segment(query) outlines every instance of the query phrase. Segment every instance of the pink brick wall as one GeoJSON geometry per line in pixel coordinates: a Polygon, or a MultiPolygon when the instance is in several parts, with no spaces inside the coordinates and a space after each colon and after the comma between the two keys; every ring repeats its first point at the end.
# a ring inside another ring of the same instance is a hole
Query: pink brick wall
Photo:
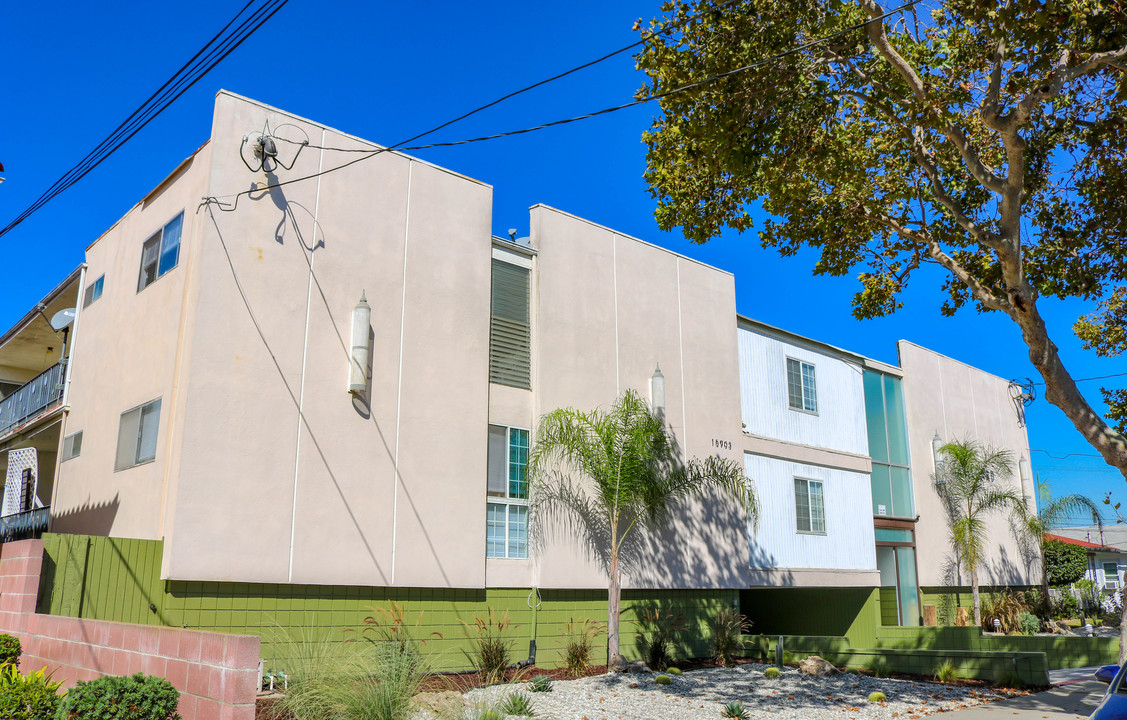
{"type": "Polygon", "coordinates": [[[22,645],[21,669],[26,672],[46,666],[67,688],[79,680],[89,680],[105,675],[128,675],[138,672],[167,678],[181,693],[179,710],[185,720],[254,720],[260,641],[258,637],[129,624],[38,614],[34,613],[43,558],[43,543],[39,539],[0,544],[0,632],[18,636],[22,645]]]}

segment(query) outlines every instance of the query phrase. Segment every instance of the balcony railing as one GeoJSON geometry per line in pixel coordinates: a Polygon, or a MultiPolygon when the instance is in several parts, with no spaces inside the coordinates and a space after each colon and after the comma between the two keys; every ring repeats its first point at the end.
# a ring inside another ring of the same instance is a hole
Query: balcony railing
{"type": "Polygon", "coordinates": [[[50,507],[44,507],[11,515],[0,517],[0,543],[39,538],[47,530],[50,513],[50,507]]]}
{"type": "Polygon", "coordinates": [[[63,375],[66,367],[62,362],[51,367],[25,384],[12,394],[0,400],[0,435],[31,418],[61,399],[63,390],[63,375]]]}

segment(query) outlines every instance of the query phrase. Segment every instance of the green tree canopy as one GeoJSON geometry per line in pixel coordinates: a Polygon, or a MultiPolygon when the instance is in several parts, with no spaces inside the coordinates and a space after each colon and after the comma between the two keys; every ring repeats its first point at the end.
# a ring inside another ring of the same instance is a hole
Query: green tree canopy
{"type": "Polygon", "coordinates": [[[1044,560],[1048,582],[1052,586],[1068,585],[1081,579],[1087,570],[1087,552],[1081,547],[1066,543],[1059,540],[1047,540],[1044,545],[1044,560]]]}
{"type": "MultiPolygon", "coordinates": [[[[917,4],[887,16],[875,0],[692,0],[666,3],[665,15],[641,30],[645,43],[636,60],[649,79],[641,94],[661,95],[661,114],[644,137],[648,147],[647,179],[659,204],[655,215],[662,229],[682,228],[687,238],[705,243],[725,229],[750,230],[757,205],[769,215],[757,229],[761,243],[789,256],[805,246],[821,251],[814,273],[859,277],[853,312],[860,318],[886,315],[900,308],[902,293],[919,269],[933,265],[946,273],[944,314],[966,306],[1007,315],[1021,330],[1032,363],[1044,378],[1047,400],[1060,408],[1107,462],[1127,475],[1127,440],[1090,407],[1063,364],[1037,304],[1043,296],[1103,301],[1099,310],[1076,327],[1090,347],[1106,355],[1122,352],[1127,283],[1127,9],[1120,0],[947,0],[936,6],[917,4]]],[[[1112,419],[1124,419],[1126,392],[1108,390],[1112,419]]]]}

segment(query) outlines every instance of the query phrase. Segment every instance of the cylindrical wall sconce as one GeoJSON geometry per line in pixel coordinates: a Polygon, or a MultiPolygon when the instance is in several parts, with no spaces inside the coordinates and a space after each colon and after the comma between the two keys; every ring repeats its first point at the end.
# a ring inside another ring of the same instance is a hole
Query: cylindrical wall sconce
{"type": "Polygon", "coordinates": [[[363,393],[367,388],[367,370],[370,353],[369,336],[371,310],[366,298],[366,294],[362,291],[362,297],[352,312],[352,324],[350,362],[349,383],[348,389],[350,393],[363,393]]]}
{"type": "Polygon", "coordinates": [[[1031,499],[1035,504],[1036,500],[1036,495],[1033,486],[1029,462],[1024,456],[1020,458],[1018,463],[1019,475],[1024,500],[1027,506],[1030,505],[1031,499]]]}
{"type": "Polygon", "coordinates": [[[660,417],[664,419],[665,403],[665,380],[658,363],[650,382],[651,400],[651,410],[660,417]]]}

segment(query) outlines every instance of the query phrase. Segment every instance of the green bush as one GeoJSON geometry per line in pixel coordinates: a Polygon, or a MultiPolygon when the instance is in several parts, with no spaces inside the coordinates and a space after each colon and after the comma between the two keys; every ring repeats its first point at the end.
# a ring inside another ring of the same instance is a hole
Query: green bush
{"type": "Polygon", "coordinates": [[[768,667],[764,672],[764,676],[767,678],[777,678],[781,675],[781,671],[775,667],[768,667]]]}
{"type": "Polygon", "coordinates": [[[86,720],[90,718],[101,720],[180,720],[180,715],[176,712],[180,693],[165,679],[137,673],[130,677],[118,676],[106,676],[87,682],[81,681],[64,697],[58,712],[58,720],[86,720]]]}
{"type": "Polygon", "coordinates": [[[1056,586],[1063,585],[1068,585],[1081,579],[1087,571],[1087,551],[1081,547],[1056,540],[1051,540],[1044,543],[1044,560],[1049,584],[1056,586]]]}
{"type": "Polygon", "coordinates": [[[491,607],[486,617],[476,616],[473,624],[463,622],[473,647],[472,653],[466,653],[484,684],[493,684],[501,682],[510,663],[511,650],[515,641],[504,637],[507,629],[518,627],[511,622],[507,610],[496,615],[491,607]]]}
{"type": "Polygon", "coordinates": [[[746,720],[748,716],[746,709],[743,704],[737,701],[727,703],[722,712],[722,717],[727,718],[730,720],[746,720]]]}
{"type": "Polygon", "coordinates": [[[5,663],[0,666],[0,718],[7,720],[52,720],[55,716],[60,700],[57,690],[61,683],[51,681],[52,673],[45,673],[43,669],[26,676],[20,675],[15,664],[5,663]]]}
{"type": "Polygon", "coordinates": [[[4,634],[0,634],[0,664],[10,664],[18,666],[19,660],[22,650],[20,642],[18,638],[4,634]]]}
{"type": "Polygon", "coordinates": [[[1036,616],[1030,613],[1022,613],[1018,619],[1019,630],[1026,635],[1034,635],[1041,631],[1041,622],[1036,616]]]}
{"type": "Polygon", "coordinates": [[[1069,587],[1059,589],[1060,599],[1050,603],[1050,614],[1053,619],[1070,619],[1078,617],[1080,610],[1079,603],[1076,597],[1071,593],[1069,587]]]}
{"type": "Polygon", "coordinates": [[[868,701],[874,703],[885,702],[887,699],[886,695],[882,692],[876,691],[871,693],[868,697],[868,701]]]}
{"type": "Polygon", "coordinates": [[[656,684],[663,685],[670,685],[673,681],[671,677],[667,675],[662,674],[656,676],[654,680],[656,684]]]}
{"type": "Polygon", "coordinates": [[[949,660],[942,663],[936,671],[935,678],[939,683],[949,683],[953,681],[957,678],[957,667],[949,660]]]}
{"type": "Polygon", "coordinates": [[[738,656],[742,654],[745,644],[744,633],[750,630],[751,622],[734,608],[726,607],[719,611],[716,615],[708,620],[708,624],[711,634],[711,646],[713,659],[721,665],[730,666],[738,656]]]}
{"type": "Polygon", "coordinates": [[[499,711],[490,709],[486,709],[481,712],[478,717],[478,720],[505,720],[505,716],[499,711]]]}
{"type": "Polygon", "coordinates": [[[665,671],[671,675],[678,676],[682,674],[682,669],[675,667],[670,667],[665,671]]]}
{"type": "Polygon", "coordinates": [[[601,623],[585,619],[582,623],[578,623],[571,619],[564,626],[565,645],[564,660],[567,674],[572,677],[579,677],[585,675],[591,663],[592,652],[597,638],[605,632],[605,628],[601,623]]]}

